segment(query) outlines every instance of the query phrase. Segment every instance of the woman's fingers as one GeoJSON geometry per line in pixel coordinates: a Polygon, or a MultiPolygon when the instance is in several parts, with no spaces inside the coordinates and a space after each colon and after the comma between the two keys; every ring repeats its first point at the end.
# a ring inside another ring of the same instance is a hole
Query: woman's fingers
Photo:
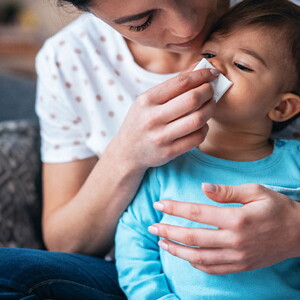
{"type": "Polygon", "coordinates": [[[161,165],[202,143],[207,133],[208,128],[206,123],[213,113],[215,103],[209,101],[212,97],[212,87],[207,83],[216,78],[214,72],[210,72],[210,68],[181,74],[168,80],[140,95],[131,107],[114,141],[119,144],[122,149],[131,149],[123,154],[134,168],[144,170],[144,168],[152,167],[161,165]],[[188,115],[193,115],[179,123],[175,124],[180,118],[188,115]],[[175,121],[173,128],[168,126],[173,121],[175,121]],[[166,106],[167,102],[171,104],[166,106]]]}
{"type": "MultiPolygon", "coordinates": [[[[169,101],[162,105],[159,112],[164,119],[166,123],[168,123],[197,110],[203,107],[213,96],[214,91],[211,85],[206,83],[198,87],[172,99],[172,101],[169,101]]],[[[211,117],[211,114],[206,117],[205,122],[211,117]]],[[[216,101],[211,101],[214,102],[216,101]]]]}
{"type": "MultiPolygon", "coordinates": [[[[216,105],[215,101],[209,101],[204,104],[201,108],[170,123],[166,125],[162,132],[166,136],[169,141],[172,141],[185,136],[194,132],[204,127],[208,120],[212,115],[215,109],[215,105],[216,105]]],[[[197,146],[200,144],[196,145],[197,146]]]]}
{"type": "Polygon", "coordinates": [[[193,72],[182,73],[154,87],[150,89],[146,92],[140,96],[146,102],[150,101],[156,104],[162,104],[188,91],[213,80],[219,75],[214,69],[201,69],[203,70],[191,71],[193,72]]]}
{"type": "Polygon", "coordinates": [[[164,224],[154,224],[148,228],[149,232],[153,234],[157,235],[168,240],[172,240],[189,246],[193,246],[209,248],[222,247],[228,247],[232,238],[227,232],[226,230],[222,230],[199,228],[190,228],[164,224]]]}
{"type": "Polygon", "coordinates": [[[227,263],[229,264],[204,265],[196,264],[192,264],[193,267],[208,274],[215,275],[221,275],[232,274],[237,273],[244,272],[247,270],[244,264],[239,264],[231,263],[233,264],[227,263]]]}
{"type": "Polygon", "coordinates": [[[196,268],[210,274],[225,274],[250,271],[255,269],[264,268],[289,258],[299,256],[299,234],[293,230],[297,227],[300,208],[300,204],[284,195],[255,184],[247,184],[239,186],[231,187],[218,185],[216,190],[214,186],[204,186],[204,190],[208,196],[213,195],[211,199],[221,202],[223,197],[224,202],[240,202],[245,204],[241,207],[214,207],[193,203],[182,203],[165,199],[154,204],[156,208],[171,215],[187,218],[196,222],[214,225],[221,229],[209,230],[202,228],[191,229],[183,228],[179,230],[172,225],[160,224],[154,224],[149,231],[166,239],[160,242],[160,246],[172,254],[187,260],[196,268]],[[281,240],[284,235],[284,244],[281,240]],[[182,243],[177,245],[174,241],[182,243]],[[190,244],[195,247],[185,246],[190,244]]]}
{"type": "MultiPolygon", "coordinates": [[[[162,200],[154,203],[154,208],[167,214],[183,218],[200,223],[215,226],[221,228],[232,228],[234,225],[232,221],[238,218],[238,215],[240,211],[240,207],[220,207],[188,202],[183,202],[171,200],[162,200]]],[[[165,224],[154,224],[161,227],[165,224]]],[[[168,239],[170,237],[164,236],[168,239]]]]}
{"type": "Polygon", "coordinates": [[[171,143],[171,145],[167,148],[168,150],[167,151],[169,155],[169,157],[173,158],[186,152],[193,148],[194,148],[200,145],[203,141],[208,131],[208,125],[204,125],[202,128],[188,135],[178,139],[171,143]]]}
{"type": "Polygon", "coordinates": [[[167,251],[171,254],[182,259],[186,260],[193,265],[209,265],[230,264],[234,263],[238,260],[236,251],[230,249],[216,248],[195,248],[183,245],[167,240],[160,240],[158,244],[162,248],[167,251]]]}
{"type": "Polygon", "coordinates": [[[224,248],[196,248],[183,245],[173,242],[169,240],[160,240],[158,244],[163,249],[173,255],[177,257],[187,261],[195,268],[209,274],[218,275],[231,274],[233,273],[249,271],[255,268],[247,258],[247,256],[234,249],[224,248]]]}

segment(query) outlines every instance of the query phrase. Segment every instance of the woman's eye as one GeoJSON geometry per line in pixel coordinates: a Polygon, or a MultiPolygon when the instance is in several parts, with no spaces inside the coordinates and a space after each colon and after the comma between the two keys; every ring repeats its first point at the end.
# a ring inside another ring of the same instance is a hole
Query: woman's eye
{"type": "Polygon", "coordinates": [[[132,31],[137,31],[135,32],[143,31],[148,28],[151,24],[153,20],[153,14],[151,14],[146,21],[146,22],[141,25],[137,26],[129,26],[129,30],[132,31]]]}
{"type": "Polygon", "coordinates": [[[210,53],[202,53],[201,55],[205,58],[210,59],[215,57],[217,55],[210,53]]]}
{"type": "Polygon", "coordinates": [[[234,63],[235,66],[241,70],[247,72],[253,72],[253,70],[238,63],[234,63]]]}

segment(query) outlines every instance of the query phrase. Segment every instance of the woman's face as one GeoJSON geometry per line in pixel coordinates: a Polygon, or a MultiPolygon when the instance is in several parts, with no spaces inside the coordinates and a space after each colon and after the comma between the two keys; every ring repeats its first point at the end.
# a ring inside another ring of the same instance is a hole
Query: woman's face
{"type": "Polygon", "coordinates": [[[177,53],[181,53],[190,52],[194,50],[199,50],[203,43],[209,30],[217,15],[218,0],[120,0],[93,0],[90,8],[93,13],[119,32],[128,39],[142,45],[166,50],[177,53]]]}

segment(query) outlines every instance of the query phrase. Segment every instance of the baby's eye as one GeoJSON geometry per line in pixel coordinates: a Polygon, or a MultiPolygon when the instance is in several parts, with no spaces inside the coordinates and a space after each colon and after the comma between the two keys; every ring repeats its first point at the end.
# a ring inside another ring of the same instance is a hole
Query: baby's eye
{"type": "Polygon", "coordinates": [[[245,66],[238,63],[234,63],[235,66],[241,70],[245,72],[253,72],[253,70],[247,67],[245,67],[245,66]]]}
{"type": "Polygon", "coordinates": [[[205,53],[200,54],[205,58],[210,59],[215,57],[216,55],[212,53],[205,52],[205,53]]]}

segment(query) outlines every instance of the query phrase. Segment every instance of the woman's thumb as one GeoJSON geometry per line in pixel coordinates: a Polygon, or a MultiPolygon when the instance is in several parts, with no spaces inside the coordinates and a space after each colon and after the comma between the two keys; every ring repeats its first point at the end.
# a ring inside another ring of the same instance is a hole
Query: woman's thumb
{"type": "Polygon", "coordinates": [[[202,189],[206,196],[215,201],[223,203],[240,203],[245,204],[251,202],[255,200],[259,200],[260,197],[255,197],[257,189],[264,189],[264,187],[257,184],[252,184],[234,185],[236,186],[228,185],[213,184],[207,183],[202,183],[202,189]]]}

